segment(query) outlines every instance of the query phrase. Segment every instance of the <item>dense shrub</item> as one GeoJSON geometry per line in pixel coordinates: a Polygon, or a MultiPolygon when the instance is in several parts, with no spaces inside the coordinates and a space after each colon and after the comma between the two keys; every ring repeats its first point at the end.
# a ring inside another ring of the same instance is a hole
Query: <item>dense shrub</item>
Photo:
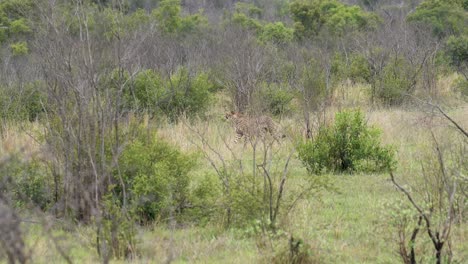
{"type": "Polygon", "coordinates": [[[0,116],[3,120],[18,121],[24,121],[26,120],[33,121],[40,117],[44,110],[44,108],[47,104],[47,100],[46,96],[41,89],[41,85],[39,81],[33,83],[29,83],[20,88],[16,87],[8,87],[0,89],[0,116]]]}
{"type": "Polygon", "coordinates": [[[186,69],[182,68],[169,79],[165,84],[165,88],[166,100],[163,99],[159,104],[159,108],[174,122],[181,114],[185,114],[190,117],[193,117],[197,115],[202,115],[208,108],[212,99],[212,92],[215,88],[214,84],[209,79],[207,74],[201,73],[192,77],[186,69]]]}
{"type": "Polygon", "coordinates": [[[442,38],[451,35],[457,35],[466,32],[466,24],[468,21],[468,16],[465,10],[463,10],[462,3],[449,3],[448,1],[426,0],[421,3],[408,17],[408,22],[417,23],[430,26],[432,28],[433,34],[442,38]]]}
{"type": "Polygon", "coordinates": [[[347,59],[342,55],[335,55],[332,64],[331,70],[334,77],[339,80],[344,80],[348,79],[353,82],[364,83],[369,82],[371,78],[371,71],[370,66],[368,62],[364,56],[358,53],[349,55],[347,59]]]}
{"type": "Polygon", "coordinates": [[[379,141],[380,133],[378,129],[372,127],[368,127],[364,119],[363,114],[359,111],[344,111],[336,114],[335,123],[331,126],[322,128],[313,140],[305,142],[299,146],[299,157],[302,161],[310,173],[317,174],[328,172],[376,172],[383,171],[393,166],[394,160],[392,149],[386,146],[381,146],[379,141]]]}
{"type": "Polygon", "coordinates": [[[206,24],[207,20],[203,15],[199,13],[194,15],[182,16],[180,0],[162,0],[159,4],[158,8],[153,10],[152,15],[156,20],[159,28],[163,32],[169,34],[182,34],[193,33],[197,28],[206,24]]]}
{"type": "Polygon", "coordinates": [[[455,67],[457,71],[463,75],[468,82],[468,34],[466,34],[458,37],[453,36],[449,37],[447,41],[446,52],[451,65],[455,67]]]}
{"type": "Polygon", "coordinates": [[[354,30],[361,30],[374,27],[378,24],[379,20],[378,16],[372,13],[363,11],[359,6],[349,6],[334,0],[319,0],[301,1],[293,1],[290,6],[292,18],[294,20],[295,34],[300,39],[306,37],[312,37],[318,34],[325,26],[331,33],[339,35],[347,31],[354,30]]]}
{"type": "Polygon", "coordinates": [[[161,100],[164,94],[164,84],[163,80],[159,74],[152,70],[146,70],[137,74],[134,81],[133,86],[133,94],[129,94],[130,90],[127,90],[125,97],[127,105],[133,105],[137,109],[146,111],[153,114],[156,110],[158,101],[161,100]]]}
{"type": "MultiPolygon", "coordinates": [[[[172,121],[176,121],[182,114],[186,114],[188,117],[192,117],[204,114],[211,102],[216,87],[209,78],[208,74],[204,73],[200,73],[192,76],[185,68],[182,68],[168,78],[164,78],[161,74],[153,70],[148,70],[142,71],[135,76],[132,85],[125,85],[122,97],[121,111],[126,112],[130,111],[140,113],[144,112],[152,115],[159,114],[166,115],[172,121]]],[[[115,72],[111,74],[108,81],[112,86],[118,78],[115,72]]],[[[128,74],[125,73],[123,78],[128,80],[128,74]]]]}
{"type": "Polygon", "coordinates": [[[159,217],[168,216],[169,210],[173,209],[175,213],[181,214],[188,202],[189,184],[190,182],[189,173],[194,163],[194,157],[182,153],[174,147],[152,135],[140,135],[137,139],[133,140],[125,149],[119,159],[120,173],[124,181],[130,203],[135,207],[136,216],[139,221],[144,222],[154,220],[159,217]]]}
{"type": "Polygon", "coordinates": [[[224,208],[221,205],[220,197],[222,197],[220,183],[216,176],[208,173],[202,176],[199,180],[191,182],[191,187],[189,193],[190,209],[186,211],[182,217],[184,221],[198,224],[204,226],[214,219],[221,221],[224,208]]]}
{"type": "Polygon", "coordinates": [[[402,58],[397,58],[385,66],[380,76],[376,81],[374,89],[375,88],[373,96],[385,105],[399,105],[403,103],[408,95],[413,94],[416,85],[415,74],[416,69],[410,65],[406,59],[402,58]]]}
{"type": "Polygon", "coordinates": [[[278,22],[274,23],[269,23],[264,26],[262,30],[259,39],[265,42],[272,42],[276,44],[286,44],[292,41],[294,36],[294,30],[291,28],[286,27],[282,22],[278,22]]]}
{"type": "Polygon", "coordinates": [[[288,113],[291,109],[291,102],[294,97],[293,93],[283,88],[278,87],[278,85],[271,84],[265,88],[261,90],[260,101],[264,104],[265,110],[271,113],[276,116],[288,113]]]}
{"type": "Polygon", "coordinates": [[[460,78],[456,83],[456,89],[460,92],[462,96],[464,96],[468,98],[468,80],[460,78]]]}
{"type": "Polygon", "coordinates": [[[51,204],[53,200],[53,193],[51,185],[52,180],[49,174],[42,164],[33,160],[26,161],[16,156],[12,156],[9,161],[0,167],[0,191],[10,196],[15,205],[20,208],[32,206],[41,208],[42,210],[46,210],[51,204]]]}
{"type": "Polygon", "coordinates": [[[97,243],[98,252],[103,259],[115,258],[118,259],[128,259],[137,256],[137,245],[135,224],[131,216],[128,215],[128,212],[122,209],[118,199],[109,194],[102,199],[102,218],[99,223],[97,223],[97,243]]]}
{"type": "Polygon", "coordinates": [[[326,75],[325,69],[321,65],[319,61],[312,59],[309,63],[309,67],[305,67],[303,71],[302,76],[300,82],[303,87],[302,96],[301,100],[305,101],[304,103],[313,110],[317,109],[323,104],[326,99],[327,94],[326,75]]]}

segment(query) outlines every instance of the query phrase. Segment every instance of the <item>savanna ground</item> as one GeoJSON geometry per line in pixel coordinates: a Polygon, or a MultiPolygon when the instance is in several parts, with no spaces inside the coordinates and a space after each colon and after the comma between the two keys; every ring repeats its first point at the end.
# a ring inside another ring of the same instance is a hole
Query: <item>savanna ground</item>
{"type": "MultiPolygon", "coordinates": [[[[305,199],[299,200],[294,208],[287,214],[282,215],[279,220],[282,231],[302,240],[317,263],[401,263],[398,251],[396,227],[392,224],[392,216],[399,204],[408,204],[406,198],[393,186],[388,174],[347,174],[316,176],[309,175],[295,153],[290,165],[287,192],[295,192],[304,180],[310,177],[326,177],[332,187],[328,190],[314,192],[305,199]]],[[[139,226],[137,232],[138,258],[130,260],[112,260],[112,263],[163,263],[170,260],[174,263],[268,263],[287,248],[289,236],[285,235],[273,240],[266,235],[253,235],[243,228],[226,229],[215,221],[209,222],[202,226],[173,226],[157,221],[147,226],[139,226]]],[[[369,123],[382,129],[382,143],[393,145],[396,149],[398,165],[397,179],[401,184],[411,183],[414,176],[407,173],[417,166],[421,151],[430,141],[430,128],[443,141],[450,141],[455,131],[443,118],[431,116],[414,107],[404,108],[377,109],[361,108],[366,114],[369,123]]],[[[74,263],[93,263],[101,261],[95,249],[96,239],[95,227],[76,224],[37,212],[24,211],[20,213],[25,220],[22,226],[33,263],[65,263],[64,254],[74,263]]],[[[193,129],[204,129],[208,139],[224,156],[230,156],[220,137],[231,143],[235,136],[232,127],[223,120],[222,110],[212,110],[210,121],[199,121],[189,126],[186,122],[160,125],[149,119],[145,125],[158,127],[158,134],[188,152],[197,152],[193,129]]],[[[11,153],[22,148],[27,153],[34,153],[40,146],[28,135],[41,127],[33,124],[27,129],[17,127],[9,128],[2,141],[2,153],[11,153]]],[[[451,243],[455,263],[465,263],[468,259],[468,227],[462,219],[462,224],[455,224],[452,230],[451,243]]],[[[280,122],[289,136],[278,148],[279,157],[286,157],[294,144],[294,139],[300,138],[303,131],[300,117],[287,117],[280,122]]],[[[464,127],[468,127],[468,104],[453,99],[454,105],[448,113],[464,127]]],[[[212,174],[213,170],[208,161],[200,156],[191,177],[195,183],[205,174],[212,174]]],[[[431,242],[421,233],[419,240],[418,255],[427,257],[420,260],[427,264],[432,254],[431,242]]],[[[234,145],[234,152],[243,155],[242,159],[251,161],[251,152],[240,144],[234,145]]],[[[353,92],[354,97],[346,97],[348,105],[358,104],[360,92],[353,92]]],[[[330,118],[338,108],[328,110],[330,118]]]]}

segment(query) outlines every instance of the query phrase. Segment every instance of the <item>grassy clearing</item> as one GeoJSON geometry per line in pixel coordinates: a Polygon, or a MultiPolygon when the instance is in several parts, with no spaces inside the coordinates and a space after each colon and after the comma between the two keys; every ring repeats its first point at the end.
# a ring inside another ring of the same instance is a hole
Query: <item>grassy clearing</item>
{"type": "MultiPolygon", "coordinates": [[[[392,186],[388,175],[331,175],[327,176],[337,190],[313,194],[310,198],[300,201],[290,213],[279,220],[283,230],[303,240],[314,254],[320,263],[401,263],[397,252],[396,233],[389,221],[388,204],[407,200],[392,186]]],[[[282,246],[287,247],[287,238],[283,237],[274,243],[275,252],[265,241],[259,241],[258,237],[247,236],[245,230],[225,230],[213,223],[209,223],[204,227],[195,227],[189,226],[173,229],[160,223],[150,227],[140,227],[137,234],[139,254],[137,259],[124,261],[114,260],[113,263],[162,263],[170,258],[175,263],[270,263],[272,257],[280,251],[282,246]]],[[[370,123],[383,129],[382,139],[384,143],[394,145],[397,151],[397,157],[399,164],[399,172],[416,167],[421,148],[427,146],[430,138],[427,128],[432,127],[436,134],[449,143],[453,138],[454,130],[443,120],[438,117],[430,118],[420,112],[397,109],[383,109],[366,112],[370,123]]],[[[76,263],[95,263],[100,261],[95,248],[95,233],[93,228],[61,223],[52,219],[48,219],[42,224],[23,223],[23,229],[34,263],[65,263],[60,254],[61,249],[76,263]]],[[[242,144],[234,145],[232,129],[223,119],[222,114],[213,114],[210,122],[198,122],[189,126],[185,121],[176,125],[148,123],[148,126],[158,126],[159,135],[188,152],[198,152],[197,137],[193,129],[210,136],[206,138],[226,159],[232,159],[234,154],[240,156],[248,165],[252,158],[252,151],[243,149],[242,144]]],[[[457,263],[461,263],[468,258],[468,227],[465,223],[457,226],[452,230],[452,249],[457,263]]],[[[16,131],[10,130],[2,142],[2,153],[10,153],[19,150],[23,143],[36,150],[38,146],[33,142],[29,142],[24,130],[16,131]]],[[[291,162],[290,173],[287,191],[294,192],[308,176],[300,161],[295,156],[291,162]]],[[[283,119],[281,125],[295,137],[301,134],[300,118],[283,119]]],[[[468,128],[468,106],[464,105],[450,111],[450,115],[464,126],[468,128]]],[[[207,161],[201,157],[192,177],[196,180],[213,172],[207,161]]],[[[276,154],[280,160],[287,156],[293,145],[292,140],[286,140],[280,145],[276,154]]],[[[423,251],[418,253],[432,255],[431,246],[423,232],[419,238],[423,251]]],[[[397,174],[402,183],[411,182],[412,175],[397,174]]],[[[282,165],[274,164],[280,170],[282,165]]]]}
{"type": "MultiPolygon", "coordinates": [[[[330,177],[337,188],[338,193],[326,193],[320,197],[301,202],[289,216],[282,221],[288,232],[308,243],[322,263],[401,263],[397,253],[396,235],[387,222],[384,204],[390,201],[395,201],[403,198],[392,185],[386,175],[336,175],[330,177]]],[[[131,263],[162,263],[171,256],[175,263],[267,263],[272,253],[266,248],[259,247],[255,238],[244,236],[243,232],[238,230],[223,230],[216,226],[198,227],[188,227],[172,230],[160,225],[138,229],[140,257],[131,263]]],[[[39,226],[26,224],[28,243],[32,245],[34,263],[60,263],[64,262],[60,256],[53,241],[49,236],[55,237],[56,241],[62,248],[77,263],[98,263],[98,255],[93,247],[94,239],[94,231],[86,227],[79,227],[72,231],[54,230],[46,236],[39,226]]],[[[464,226],[453,229],[453,253],[459,261],[467,258],[468,247],[465,242],[468,234],[468,228],[464,226]]],[[[113,263],[123,263],[123,261],[113,261],[113,263]]]]}

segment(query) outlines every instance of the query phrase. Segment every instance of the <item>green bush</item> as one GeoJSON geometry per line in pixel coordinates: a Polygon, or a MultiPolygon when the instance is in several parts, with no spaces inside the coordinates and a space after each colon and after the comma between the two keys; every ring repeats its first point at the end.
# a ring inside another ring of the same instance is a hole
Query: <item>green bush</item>
{"type": "Polygon", "coordinates": [[[137,251],[136,229],[132,217],[127,214],[129,213],[122,208],[119,200],[109,194],[102,199],[102,217],[101,221],[97,223],[97,243],[98,252],[103,259],[113,258],[120,259],[127,259],[137,256],[137,251]]]}
{"type": "Polygon", "coordinates": [[[305,142],[299,146],[299,157],[310,173],[315,174],[320,174],[328,172],[380,172],[389,168],[394,165],[394,159],[392,149],[387,146],[381,146],[380,141],[380,130],[366,125],[363,115],[360,111],[344,111],[336,114],[335,123],[331,126],[320,129],[319,133],[313,140],[305,142]]]}
{"type": "Polygon", "coordinates": [[[44,112],[44,108],[47,104],[47,97],[41,89],[41,85],[40,82],[33,82],[25,85],[20,89],[17,87],[2,87],[0,90],[0,116],[3,120],[16,121],[24,121],[26,120],[33,121],[41,117],[42,113],[44,112]]]}
{"type": "Polygon", "coordinates": [[[220,205],[221,187],[219,180],[214,174],[207,174],[200,177],[201,179],[197,181],[192,181],[190,191],[189,197],[191,208],[185,212],[183,216],[185,221],[195,223],[202,226],[208,224],[210,221],[215,219],[220,220],[224,208],[220,205]]]}
{"type": "Polygon", "coordinates": [[[12,53],[15,56],[19,56],[26,55],[29,53],[29,49],[27,43],[23,41],[20,42],[14,43],[13,42],[10,46],[12,53]]]}
{"type": "MultiPolygon", "coordinates": [[[[139,221],[144,222],[151,221],[161,217],[167,216],[170,210],[174,210],[174,214],[181,214],[188,203],[189,186],[190,180],[189,174],[194,164],[194,157],[182,153],[174,147],[152,135],[140,135],[127,146],[119,159],[120,174],[121,174],[125,184],[130,204],[135,207],[136,216],[139,221]]],[[[122,191],[120,189],[120,197],[123,198],[122,191]]]]}
{"type": "Polygon", "coordinates": [[[266,110],[274,115],[278,116],[290,112],[291,108],[291,102],[294,97],[294,95],[292,92],[285,89],[281,89],[278,85],[271,84],[266,88],[262,89],[260,93],[260,100],[266,110]]]}
{"type": "Polygon", "coordinates": [[[265,25],[261,31],[259,38],[263,41],[266,42],[272,42],[276,44],[285,44],[289,43],[293,40],[294,34],[294,30],[291,28],[286,27],[282,22],[277,22],[275,23],[269,23],[265,25]]]}
{"type": "Polygon", "coordinates": [[[415,87],[415,82],[413,74],[415,74],[416,69],[413,68],[406,59],[402,58],[398,58],[386,65],[383,70],[376,83],[375,92],[375,97],[380,100],[380,102],[386,105],[399,105],[403,103],[407,95],[413,94],[415,87]]]}
{"type": "Polygon", "coordinates": [[[302,92],[301,100],[305,100],[305,104],[309,106],[313,110],[318,109],[322,103],[326,100],[327,93],[326,86],[326,73],[323,67],[321,67],[320,62],[312,58],[308,64],[308,66],[303,69],[302,77],[300,82],[304,89],[302,92]]]}
{"type": "Polygon", "coordinates": [[[163,99],[164,93],[164,82],[159,74],[152,70],[146,70],[136,74],[133,85],[133,90],[127,89],[125,96],[126,105],[133,105],[134,109],[142,110],[148,112],[152,114],[157,110],[157,105],[159,101],[163,99]]]}
{"type": "MultiPolygon", "coordinates": [[[[169,78],[165,78],[159,73],[153,70],[145,70],[140,72],[134,77],[133,82],[129,81],[128,73],[124,73],[122,83],[127,83],[123,89],[122,100],[120,106],[120,111],[125,112],[149,113],[150,115],[161,114],[166,115],[172,121],[176,121],[183,114],[192,117],[203,115],[209,107],[214,93],[217,88],[210,79],[208,73],[202,73],[192,76],[185,68],[181,68],[169,78]]],[[[118,74],[115,70],[102,84],[102,86],[108,85],[112,87],[117,94],[119,78],[118,74]]]]}
{"type": "Polygon", "coordinates": [[[463,10],[462,3],[449,3],[448,1],[426,0],[421,3],[407,18],[409,22],[422,24],[423,25],[427,25],[431,27],[434,35],[442,38],[451,35],[457,35],[466,32],[466,24],[468,21],[467,11],[463,10]]]}
{"type": "Polygon", "coordinates": [[[340,80],[349,79],[354,82],[363,83],[370,82],[371,76],[371,69],[369,63],[363,55],[357,53],[355,54],[351,54],[347,61],[343,55],[335,55],[332,64],[331,70],[334,78],[340,80]]]}
{"type": "Polygon", "coordinates": [[[45,211],[50,206],[53,200],[53,193],[51,185],[51,176],[47,171],[42,164],[34,160],[26,161],[17,156],[13,156],[4,164],[0,168],[0,185],[3,183],[8,183],[7,186],[0,186],[0,190],[2,192],[10,196],[16,206],[21,208],[31,206],[38,207],[45,211]],[[6,188],[2,191],[1,188],[6,188]]]}
{"type": "Polygon", "coordinates": [[[182,8],[181,10],[180,0],[162,0],[159,4],[158,8],[153,10],[152,15],[156,20],[158,22],[158,26],[161,31],[168,34],[181,34],[194,33],[196,29],[202,26],[207,24],[207,19],[200,13],[183,17],[181,15],[182,8]]]}
{"type": "Polygon", "coordinates": [[[214,90],[214,86],[206,73],[201,73],[195,76],[191,76],[186,68],[180,68],[165,84],[165,92],[167,100],[162,100],[159,107],[172,121],[176,121],[181,114],[185,114],[189,117],[193,117],[204,113],[208,108],[212,99],[212,91],[214,90]]]}
{"type": "Polygon", "coordinates": [[[126,87],[123,96],[123,110],[127,111],[146,112],[152,114],[161,113],[169,117],[170,121],[176,121],[182,114],[186,114],[188,117],[192,117],[203,114],[207,110],[212,98],[212,93],[215,89],[215,85],[211,81],[207,73],[201,73],[192,77],[186,69],[182,68],[167,79],[162,77],[159,73],[152,70],[145,70],[136,75],[132,87],[126,87]]]}
{"type": "Polygon", "coordinates": [[[379,22],[379,17],[373,13],[367,12],[356,6],[349,6],[335,0],[311,0],[307,1],[299,0],[291,2],[290,9],[294,24],[296,37],[300,39],[311,37],[318,35],[322,29],[326,27],[332,34],[340,35],[347,31],[362,30],[369,28],[373,28],[377,26],[379,22]]]}
{"type": "Polygon", "coordinates": [[[455,84],[456,85],[456,89],[464,96],[468,98],[468,80],[460,78],[455,84]]]}

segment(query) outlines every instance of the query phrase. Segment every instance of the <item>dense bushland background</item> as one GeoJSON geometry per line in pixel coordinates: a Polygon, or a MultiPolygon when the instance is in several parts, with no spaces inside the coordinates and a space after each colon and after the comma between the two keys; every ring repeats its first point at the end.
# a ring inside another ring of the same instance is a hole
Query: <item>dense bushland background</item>
{"type": "Polygon", "coordinates": [[[468,4],[467,0],[384,1],[366,0],[46,0],[2,0],[0,6],[0,260],[10,263],[43,262],[262,263],[464,263],[468,258],[467,238],[468,106],[468,4]],[[238,111],[250,117],[271,116],[286,137],[280,140],[270,135],[247,138],[236,144],[234,126],[225,119],[225,112],[238,111]]]}

